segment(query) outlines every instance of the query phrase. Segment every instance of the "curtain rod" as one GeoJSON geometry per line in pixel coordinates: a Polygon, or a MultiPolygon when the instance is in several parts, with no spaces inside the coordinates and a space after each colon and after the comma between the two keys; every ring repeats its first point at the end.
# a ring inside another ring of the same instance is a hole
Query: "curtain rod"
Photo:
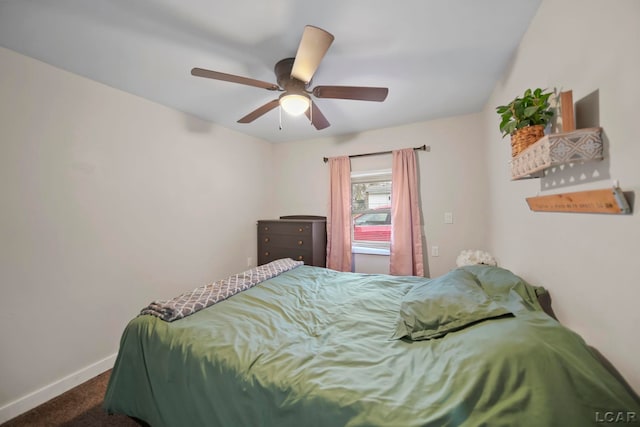
{"type": "MultiPolygon", "coordinates": [[[[377,152],[361,154],[351,155],[347,156],[350,158],[362,157],[369,156],[386,154],[390,154],[393,152],[391,151],[386,151],[382,152],[377,152]]],[[[413,148],[415,151],[420,150],[428,152],[430,152],[430,146],[423,145],[423,146],[413,148]]],[[[328,157],[324,157],[323,160],[326,164],[327,163],[329,159],[328,157]]]]}

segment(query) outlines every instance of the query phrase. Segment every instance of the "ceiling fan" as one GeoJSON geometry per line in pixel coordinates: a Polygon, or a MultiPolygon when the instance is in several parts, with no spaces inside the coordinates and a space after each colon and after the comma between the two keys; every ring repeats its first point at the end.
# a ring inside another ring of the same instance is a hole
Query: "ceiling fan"
{"type": "Polygon", "coordinates": [[[250,123],[280,105],[287,112],[294,115],[305,113],[314,127],[318,130],[324,129],[330,125],[328,121],[311,98],[311,94],[317,98],[324,98],[345,99],[382,102],[387,98],[388,88],[378,87],[343,86],[317,86],[308,91],[313,76],[319,65],[334,39],[333,35],[318,27],[306,25],[295,58],[281,59],[274,67],[277,84],[235,75],[199,68],[193,68],[190,73],[194,76],[208,78],[263,88],[272,91],[278,91],[282,92],[279,98],[272,100],[239,119],[237,123],[250,123]]]}

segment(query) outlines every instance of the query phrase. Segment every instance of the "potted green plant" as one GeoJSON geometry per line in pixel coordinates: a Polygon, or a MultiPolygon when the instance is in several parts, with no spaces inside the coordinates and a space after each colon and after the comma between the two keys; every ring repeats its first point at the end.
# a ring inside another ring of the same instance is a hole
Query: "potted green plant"
{"type": "Polygon", "coordinates": [[[522,96],[517,97],[508,104],[496,107],[496,111],[501,116],[501,121],[499,127],[503,137],[511,134],[512,156],[514,157],[527,147],[543,137],[545,128],[555,113],[549,103],[549,99],[553,94],[553,92],[547,92],[537,87],[535,90],[527,89],[522,96]]]}

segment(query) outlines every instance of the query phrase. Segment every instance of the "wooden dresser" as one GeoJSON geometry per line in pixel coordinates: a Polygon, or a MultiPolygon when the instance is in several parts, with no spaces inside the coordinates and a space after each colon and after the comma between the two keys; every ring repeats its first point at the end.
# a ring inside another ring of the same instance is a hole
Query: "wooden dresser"
{"type": "Polygon", "coordinates": [[[317,216],[304,216],[290,216],[282,217],[278,220],[259,220],[257,224],[258,248],[258,265],[262,265],[277,259],[286,258],[303,261],[306,265],[310,265],[322,267],[326,267],[326,218],[317,216]]]}

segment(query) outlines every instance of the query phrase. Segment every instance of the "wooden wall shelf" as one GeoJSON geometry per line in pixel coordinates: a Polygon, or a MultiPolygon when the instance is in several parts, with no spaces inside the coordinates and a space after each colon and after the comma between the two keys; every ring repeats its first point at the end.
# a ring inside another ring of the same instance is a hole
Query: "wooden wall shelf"
{"type": "Polygon", "coordinates": [[[617,214],[630,214],[631,210],[623,192],[619,187],[609,188],[610,189],[593,190],[551,195],[531,197],[525,199],[532,211],[552,212],[596,213],[617,214]]]}
{"type": "Polygon", "coordinates": [[[516,180],[541,177],[545,169],[562,164],[595,160],[601,160],[603,156],[602,127],[580,129],[573,131],[546,135],[538,141],[524,150],[511,160],[511,168],[512,180],[516,180]]]}

